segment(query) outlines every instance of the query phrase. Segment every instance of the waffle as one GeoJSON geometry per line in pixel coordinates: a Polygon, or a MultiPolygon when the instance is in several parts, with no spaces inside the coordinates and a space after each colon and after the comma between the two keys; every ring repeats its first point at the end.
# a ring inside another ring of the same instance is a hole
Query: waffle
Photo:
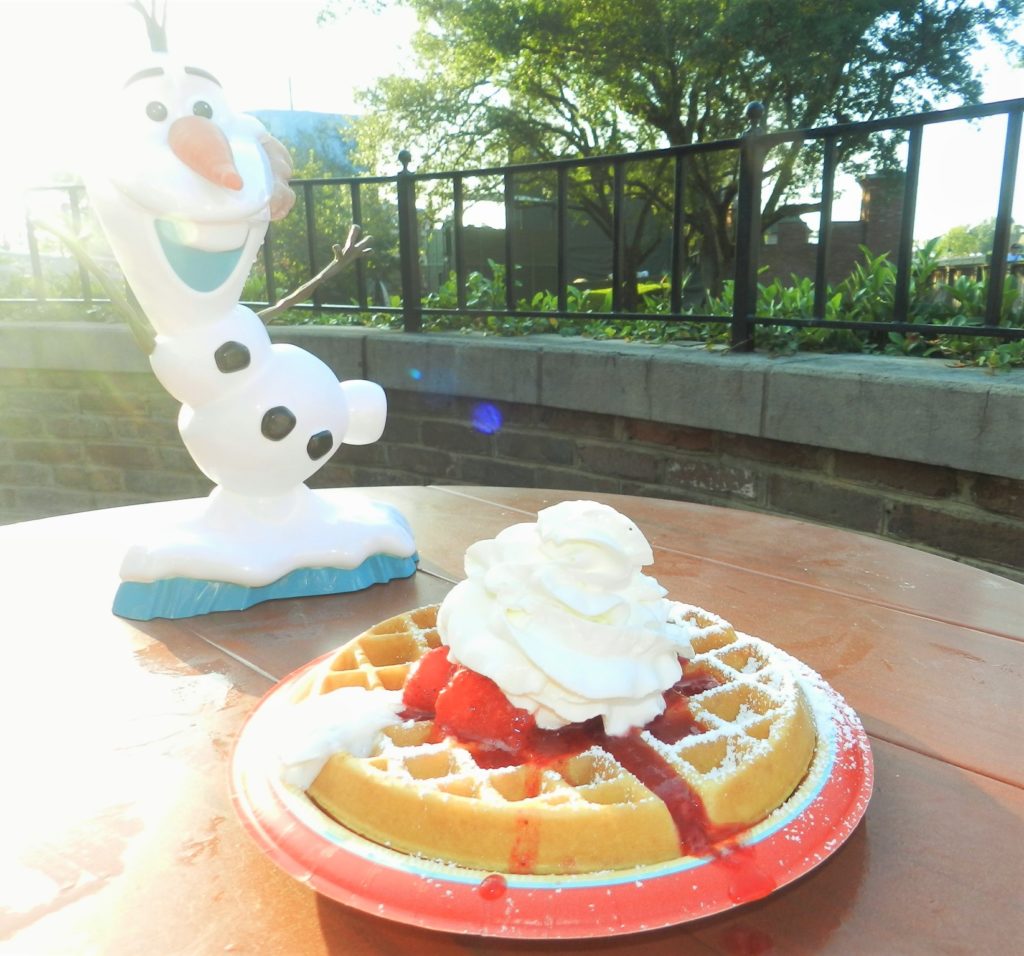
{"type": "MultiPolygon", "coordinates": [[[[674,743],[664,743],[652,734],[653,723],[636,734],[668,767],[672,776],[653,792],[626,768],[618,746],[631,738],[599,738],[580,752],[554,760],[488,768],[479,766],[470,749],[451,737],[439,738],[430,719],[410,719],[385,729],[373,754],[365,759],[342,753],[332,755],[307,791],[314,802],[344,826],[376,842],[404,852],[477,869],[514,873],[575,873],[627,868],[712,851],[714,842],[757,823],[789,797],[806,773],[816,742],[811,710],[781,651],[758,639],[736,634],[729,624],[697,608],[673,603],[671,619],[687,627],[695,655],[685,669],[718,684],[689,696],[689,711],[701,728],[674,743]],[[696,794],[706,816],[687,834],[671,807],[681,794],[696,794]]],[[[329,693],[342,686],[401,690],[416,660],[441,643],[436,627],[436,605],[394,616],[352,639],[312,672],[298,696],[329,693]]]]}

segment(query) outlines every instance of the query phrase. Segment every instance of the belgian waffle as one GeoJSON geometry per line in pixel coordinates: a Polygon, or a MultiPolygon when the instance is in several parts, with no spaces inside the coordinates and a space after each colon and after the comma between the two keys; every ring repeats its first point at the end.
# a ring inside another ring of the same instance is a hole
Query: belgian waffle
{"type": "MultiPolygon", "coordinates": [[[[736,633],[728,623],[696,607],[673,603],[671,619],[687,628],[695,655],[686,668],[710,676],[714,685],[688,697],[689,710],[700,729],[674,743],[663,743],[646,727],[637,736],[669,766],[681,791],[694,794],[704,809],[707,841],[697,844],[682,835],[663,786],[655,793],[600,741],[561,759],[492,768],[480,767],[469,749],[453,737],[440,737],[430,719],[410,719],[384,730],[373,755],[363,758],[341,753],[331,756],[307,793],[330,816],[364,837],[401,851],[479,869],[517,873],[574,873],[633,867],[709,851],[709,842],[757,823],[788,798],[806,773],[815,747],[814,722],[807,702],[788,665],[788,658],[767,642],[736,633]]],[[[312,672],[299,695],[326,694],[343,687],[401,690],[418,659],[441,643],[436,627],[436,605],[399,614],[358,635],[312,672]]]]}

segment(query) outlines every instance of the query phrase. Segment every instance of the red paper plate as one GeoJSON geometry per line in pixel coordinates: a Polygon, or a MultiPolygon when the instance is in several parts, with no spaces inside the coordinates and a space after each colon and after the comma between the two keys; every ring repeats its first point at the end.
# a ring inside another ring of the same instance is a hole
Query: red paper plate
{"type": "Polygon", "coordinates": [[[328,897],[365,912],[407,924],[449,932],[513,938],[581,938],[626,934],[666,927],[715,914],[766,896],[810,871],[839,849],[863,816],[872,791],[873,765],[867,736],[856,714],[820,676],[793,660],[816,719],[817,749],[807,777],[787,803],[716,856],[683,859],[635,869],[558,877],[494,874],[412,857],[368,841],[331,820],[302,793],[282,783],[273,744],[283,710],[290,707],[295,684],[316,661],[277,684],[256,707],[240,734],[232,764],[232,797],[240,819],[264,852],[288,873],[328,897]]]}

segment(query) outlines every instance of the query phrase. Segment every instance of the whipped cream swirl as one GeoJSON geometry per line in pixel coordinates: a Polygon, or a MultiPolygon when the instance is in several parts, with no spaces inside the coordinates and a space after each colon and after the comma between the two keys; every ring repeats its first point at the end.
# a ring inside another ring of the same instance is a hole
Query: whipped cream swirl
{"type": "Polygon", "coordinates": [[[681,678],[680,656],[693,656],[684,628],[670,622],[673,607],[663,587],[640,569],[654,561],[651,547],[638,527],[612,508],[593,501],[567,501],[540,511],[536,523],[516,524],[466,550],[466,580],[457,585],[442,602],[438,618],[439,632],[453,660],[494,680],[513,705],[531,712],[540,728],[551,729],[601,716],[608,734],[619,735],[646,724],[665,709],[663,693],[681,678]]]}
{"type": "Polygon", "coordinates": [[[308,697],[294,706],[280,722],[275,747],[283,780],[304,790],[308,789],[333,754],[343,752],[358,757],[367,757],[371,755],[383,729],[401,722],[400,713],[403,706],[400,692],[354,686],[339,688],[328,693],[308,697]]]}

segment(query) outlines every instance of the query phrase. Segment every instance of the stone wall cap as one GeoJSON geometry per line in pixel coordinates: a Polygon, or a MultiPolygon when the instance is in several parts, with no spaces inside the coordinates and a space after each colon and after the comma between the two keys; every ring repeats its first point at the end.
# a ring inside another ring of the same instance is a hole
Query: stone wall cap
{"type": "MultiPolygon", "coordinates": [[[[298,342],[319,355],[343,378],[364,377],[389,388],[509,401],[658,421],[918,462],[1018,479],[1024,477],[1024,368],[989,375],[979,368],[956,368],[941,360],[872,355],[805,353],[776,357],[758,353],[734,353],[673,343],[651,344],[538,335],[514,338],[454,333],[407,333],[395,330],[325,326],[270,326],[273,340],[298,342]],[[423,374],[415,380],[409,376],[410,358],[422,365],[423,374]]],[[[119,372],[147,372],[149,365],[124,326],[84,322],[31,322],[0,320],[0,367],[119,372]]]]}

